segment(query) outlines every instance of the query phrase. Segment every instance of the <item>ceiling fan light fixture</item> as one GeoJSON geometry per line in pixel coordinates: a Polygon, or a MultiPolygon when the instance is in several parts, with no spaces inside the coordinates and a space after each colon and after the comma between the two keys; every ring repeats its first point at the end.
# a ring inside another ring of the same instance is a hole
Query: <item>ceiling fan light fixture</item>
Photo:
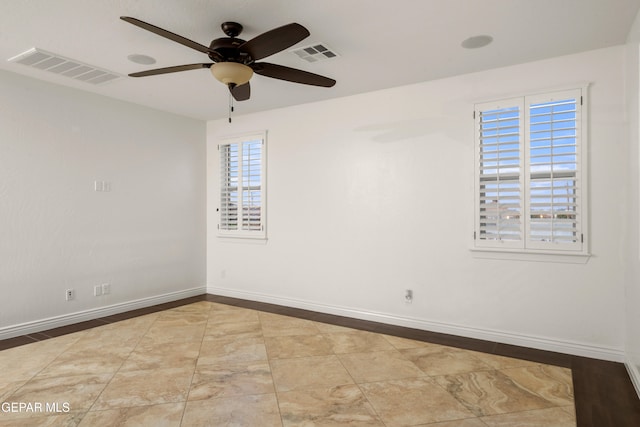
{"type": "Polygon", "coordinates": [[[220,62],[212,65],[211,70],[212,75],[219,81],[227,85],[239,86],[248,82],[251,78],[253,74],[253,70],[248,66],[240,63],[232,62],[220,62]]]}

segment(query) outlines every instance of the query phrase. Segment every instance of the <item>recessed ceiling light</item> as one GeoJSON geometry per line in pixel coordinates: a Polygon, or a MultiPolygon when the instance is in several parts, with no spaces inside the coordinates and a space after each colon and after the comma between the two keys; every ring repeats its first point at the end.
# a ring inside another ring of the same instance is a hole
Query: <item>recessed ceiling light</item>
{"type": "Polygon", "coordinates": [[[468,49],[473,49],[480,48],[486,46],[492,42],[493,38],[487,35],[480,35],[476,36],[470,37],[464,40],[461,44],[462,47],[468,49]]]}
{"type": "Polygon", "coordinates": [[[128,60],[135,63],[139,64],[148,65],[155,64],[156,60],[152,57],[146,55],[138,54],[132,54],[127,56],[128,60]]]}

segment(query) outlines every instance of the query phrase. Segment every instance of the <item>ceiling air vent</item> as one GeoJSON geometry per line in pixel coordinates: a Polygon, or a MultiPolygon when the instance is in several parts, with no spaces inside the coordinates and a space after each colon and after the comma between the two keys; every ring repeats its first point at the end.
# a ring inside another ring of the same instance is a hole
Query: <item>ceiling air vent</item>
{"type": "Polygon", "coordinates": [[[291,51],[302,59],[308,62],[315,62],[323,60],[330,59],[338,57],[338,54],[334,50],[330,49],[327,45],[321,43],[299,48],[291,51]]]}
{"type": "Polygon", "coordinates": [[[13,57],[7,61],[17,63],[34,68],[47,71],[77,80],[96,85],[102,84],[122,77],[115,73],[93,66],[88,65],[78,61],[69,59],[59,55],[48,52],[38,48],[32,48],[27,51],[13,57]]]}

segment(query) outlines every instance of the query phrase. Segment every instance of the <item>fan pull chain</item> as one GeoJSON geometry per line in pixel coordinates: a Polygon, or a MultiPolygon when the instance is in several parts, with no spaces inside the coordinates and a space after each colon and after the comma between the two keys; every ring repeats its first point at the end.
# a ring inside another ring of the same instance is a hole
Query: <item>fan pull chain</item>
{"type": "Polygon", "coordinates": [[[234,110],[233,103],[233,97],[230,89],[229,94],[229,111],[228,122],[231,123],[232,121],[231,114],[232,114],[234,110]]]}

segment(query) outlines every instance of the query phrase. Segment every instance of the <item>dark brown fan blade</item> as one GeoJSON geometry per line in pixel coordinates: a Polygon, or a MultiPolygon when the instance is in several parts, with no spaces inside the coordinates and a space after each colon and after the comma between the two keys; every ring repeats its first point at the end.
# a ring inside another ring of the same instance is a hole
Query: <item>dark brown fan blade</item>
{"type": "Polygon", "coordinates": [[[302,40],[310,35],[309,31],[301,25],[296,23],[292,23],[287,25],[268,31],[246,42],[239,46],[240,51],[249,53],[253,60],[258,60],[267,57],[290,47],[302,40]]]}
{"type": "Polygon", "coordinates": [[[183,45],[207,54],[213,52],[210,48],[181,36],[135,18],[124,16],[119,17],[125,21],[144,29],[183,45]]]}
{"type": "Polygon", "coordinates": [[[229,86],[229,89],[233,97],[237,101],[244,101],[250,99],[250,82],[245,83],[245,84],[233,87],[229,86]]]}
{"type": "Polygon", "coordinates": [[[171,73],[190,70],[196,69],[207,68],[211,68],[212,64],[199,63],[197,64],[191,64],[175,66],[149,70],[133,73],[129,74],[130,77],[142,77],[154,75],[171,73]]]}
{"type": "Polygon", "coordinates": [[[265,76],[277,79],[303,84],[326,87],[331,87],[335,85],[336,81],[332,79],[316,74],[276,64],[262,62],[260,63],[255,63],[250,65],[255,73],[265,76]]]}

